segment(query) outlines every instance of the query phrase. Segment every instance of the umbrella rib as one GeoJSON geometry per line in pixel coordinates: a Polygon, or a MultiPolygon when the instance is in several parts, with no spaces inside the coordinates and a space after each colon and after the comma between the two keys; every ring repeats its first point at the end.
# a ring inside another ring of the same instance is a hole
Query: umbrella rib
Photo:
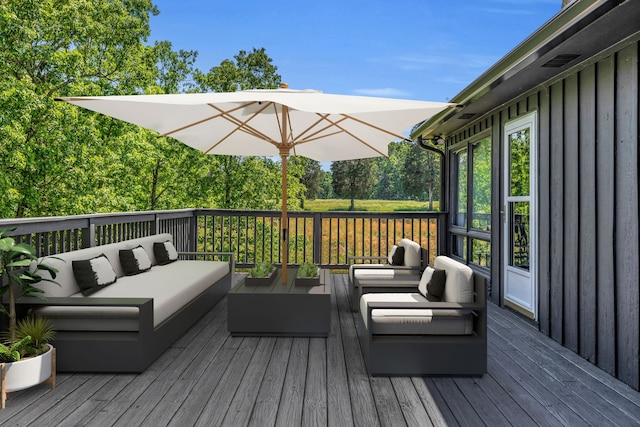
{"type": "MultiPolygon", "coordinates": [[[[344,120],[341,120],[333,124],[338,128],[342,130],[342,131],[358,141],[373,151],[384,157],[388,157],[388,155],[379,150],[363,140],[356,135],[346,129],[338,124],[340,122],[344,120]]],[[[394,133],[390,132],[383,129],[369,124],[365,122],[358,119],[354,120],[358,122],[369,126],[377,130],[401,138],[405,138],[394,133]]],[[[349,119],[353,119],[352,117],[343,114],[342,116],[349,119]]],[[[330,119],[326,120],[333,123],[330,119]]]]}
{"type": "Polygon", "coordinates": [[[256,101],[228,111],[223,110],[215,105],[207,104],[221,113],[220,116],[237,126],[231,133],[233,133],[239,130],[263,140],[273,144],[276,144],[271,138],[248,124],[250,121],[261,113],[273,103],[269,103],[257,111],[244,122],[234,116],[229,114],[238,110],[238,109],[245,108],[256,103],[256,101]]]}
{"type": "Polygon", "coordinates": [[[386,133],[397,138],[402,140],[406,139],[405,137],[396,133],[372,124],[363,120],[357,118],[349,115],[343,114],[341,115],[346,118],[362,124],[369,127],[384,133],[386,133]]]}

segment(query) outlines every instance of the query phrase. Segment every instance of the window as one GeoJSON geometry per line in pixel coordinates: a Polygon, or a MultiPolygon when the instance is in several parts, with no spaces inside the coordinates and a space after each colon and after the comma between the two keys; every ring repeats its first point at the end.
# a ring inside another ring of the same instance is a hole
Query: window
{"type": "Polygon", "coordinates": [[[491,187],[492,183],[491,140],[490,136],[486,136],[472,139],[456,147],[452,153],[452,185],[451,254],[460,259],[484,268],[491,268],[491,210],[492,196],[491,187]]]}

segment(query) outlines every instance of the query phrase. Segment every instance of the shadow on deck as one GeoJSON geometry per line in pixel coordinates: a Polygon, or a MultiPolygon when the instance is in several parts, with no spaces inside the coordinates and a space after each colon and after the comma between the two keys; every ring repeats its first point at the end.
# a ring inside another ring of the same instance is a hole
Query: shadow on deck
{"type": "Polygon", "coordinates": [[[12,394],[0,414],[0,425],[138,426],[193,425],[213,426],[328,425],[344,426],[513,425],[615,425],[626,426],[640,424],[640,394],[544,336],[518,317],[493,305],[489,307],[488,355],[489,373],[481,378],[419,377],[370,377],[367,373],[356,335],[354,316],[349,308],[345,275],[336,275],[332,297],[332,331],[329,338],[233,338],[227,331],[227,302],[225,298],[142,374],[59,374],[55,392],[45,385],[12,394]]]}

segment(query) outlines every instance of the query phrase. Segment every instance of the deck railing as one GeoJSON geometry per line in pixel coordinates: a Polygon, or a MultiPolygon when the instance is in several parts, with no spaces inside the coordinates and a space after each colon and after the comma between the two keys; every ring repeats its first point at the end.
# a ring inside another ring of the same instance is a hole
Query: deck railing
{"type": "MultiPolygon", "coordinates": [[[[253,211],[186,209],[185,210],[100,214],[76,216],[0,220],[0,229],[17,227],[12,234],[36,247],[39,257],[165,232],[173,234],[178,251],[231,251],[235,253],[238,268],[248,267],[257,262],[268,260],[278,264],[281,260],[281,219],[279,211],[253,211]]],[[[428,250],[430,261],[438,254],[442,238],[443,214],[434,212],[289,212],[288,231],[289,264],[299,264],[308,261],[330,268],[346,268],[349,256],[386,256],[391,246],[404,237],[418,242],[428,250]]]]}

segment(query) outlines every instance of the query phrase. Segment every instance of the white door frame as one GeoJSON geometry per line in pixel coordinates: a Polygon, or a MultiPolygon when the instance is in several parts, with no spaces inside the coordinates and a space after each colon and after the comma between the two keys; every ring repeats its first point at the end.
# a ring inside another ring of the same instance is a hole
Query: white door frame
{"type": "Polygon", "coordinates": [[[513,308],[536,320],[538,316],[538,287],[537,256],[538,236],[537,229],[538,225],[537,196],[537,151],[538,138],[537,113],[533,112],[517,118],[505,124],[503,129],[504,153],[504,176],[502,221],[503,233],[503,252],[504,303],[513,308]],[[510,196],[510,157],[509,134],[530,128],[529,196],[510,196]],[[529,270],[511,266],[511,226],[510,204],[517,202],[529,202],[529,249],[528,258],[529,270]]]}

